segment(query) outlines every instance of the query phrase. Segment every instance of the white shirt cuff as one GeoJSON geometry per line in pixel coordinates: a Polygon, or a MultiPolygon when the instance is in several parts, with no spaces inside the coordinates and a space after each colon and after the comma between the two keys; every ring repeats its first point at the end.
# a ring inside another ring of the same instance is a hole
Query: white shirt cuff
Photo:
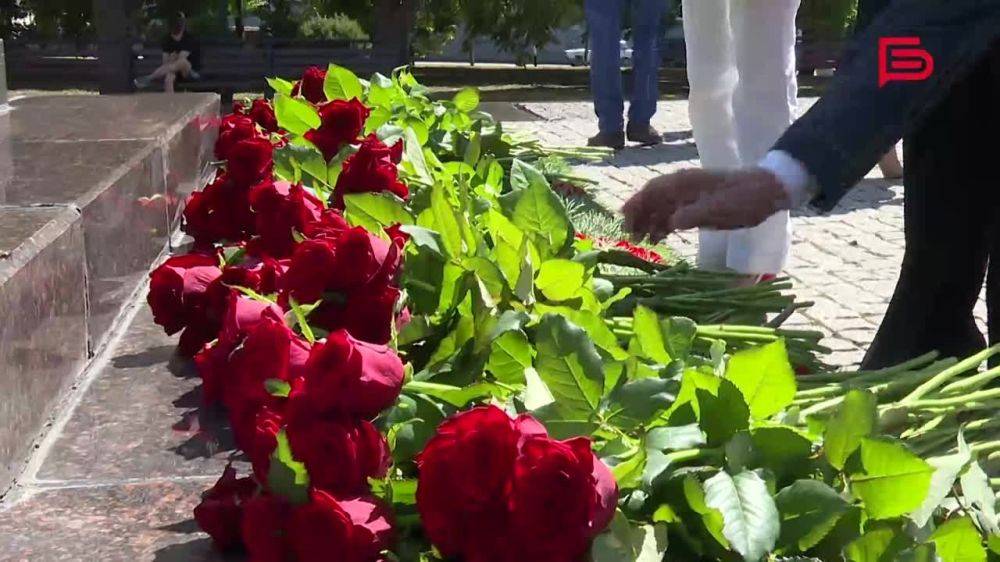
{"type": "Polygon", "coordinates": [[[787,194],[792,208],[797,208],[807,203],[815,197],[817,191],[815,183],[804,165],[786,152],[778,150],[772,150],[759,162],[758,166],[773,173],[780,181],[787,194]]]}

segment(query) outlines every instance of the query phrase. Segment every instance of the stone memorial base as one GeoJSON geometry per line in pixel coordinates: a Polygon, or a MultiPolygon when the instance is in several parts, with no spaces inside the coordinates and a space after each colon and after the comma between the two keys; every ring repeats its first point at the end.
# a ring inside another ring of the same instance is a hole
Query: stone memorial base
{"type": "Polygon", "coordinates": [[[0,494],[9,487],[59,401],[102,346],[153,263],[169,247],[169,237],[179,222],[182,201],[209,173],[219,113],[219,98],[213,94],[148,95],[134,96],[58,96],[27,98],[11,102],[8,110],[0,109],[0,360],[0,494]]]}

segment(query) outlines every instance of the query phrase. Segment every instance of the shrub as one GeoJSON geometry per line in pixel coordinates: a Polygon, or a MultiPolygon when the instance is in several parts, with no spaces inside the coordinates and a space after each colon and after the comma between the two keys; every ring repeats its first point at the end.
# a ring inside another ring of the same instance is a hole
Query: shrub
{"type": "Polygon", "coordinates": [[[317,14],[306,19],[300,24],[299,31],[303,37],[314,39],[333,39],[364,40],[369,39],[359,22],[340,12],[331,16],[325,16],[317,14]]]}

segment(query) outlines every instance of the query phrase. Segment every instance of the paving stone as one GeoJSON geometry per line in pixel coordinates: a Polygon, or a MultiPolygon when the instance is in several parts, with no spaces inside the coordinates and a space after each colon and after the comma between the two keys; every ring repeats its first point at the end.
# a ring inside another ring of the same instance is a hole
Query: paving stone
{"type": "MultiPolygon", "coordinates": [[[[876,168],[830,212],[820,215],[810,209],[793,211],[793,240],[792,255],[785,273],[792,277],[800,294],[818,303],[804,315],[796,315],[801,325],[818,326],[830,331],[844,349],[826,358],[834,365],[860,361],[864,347],[873,338],[895,285],[903,253],[903,189],[900,181],[886,181],[876,168]]],[[[660,101],[652,122],[664,135],[668,142],[653,149],[628,149],[619,153],[609,164],[585,167],[600,180],[593,194],[598,203],[615,210],[651,176],[698,165],[697,152],[692,140],[686,100],[660,101]]],[[[595,128],[592,106],[587,102],[525,103],[529,111],[544,118],[545,122],[513,123],[512,128],[527,126],[542,133],[559,130],[560,144],[581,144],[595,128]]],[[[693,258],[697,251],[697,237],[693,232],[670,235],[667,241],[681,257],[693,258]]],[[[798,112],[803,113],[815,102],[816,98],[800,98],[798,112]]],[[[981,324],[985,313],[981,300],[976,312],[981,324]]]]}

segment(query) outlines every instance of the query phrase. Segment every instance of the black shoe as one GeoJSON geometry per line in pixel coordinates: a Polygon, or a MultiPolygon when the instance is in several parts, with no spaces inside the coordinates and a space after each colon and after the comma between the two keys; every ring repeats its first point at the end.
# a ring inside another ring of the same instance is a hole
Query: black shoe
{"type": "Polygon", "coordinates": [[[653,145],[662,143],[662,137],[660,133],[650,125],[638,126],[634,126],[630,123],[627,128],[627,137],[629,141],[638,143],[642,145],[653,145]]]}
{"type": "Polygon", "coordinates": [[[587,145],[593,147],[606,147],[614,149],[622,149],[625,145],[625,132],[607,133],[601,132],[587,140],[587,145]]]}

